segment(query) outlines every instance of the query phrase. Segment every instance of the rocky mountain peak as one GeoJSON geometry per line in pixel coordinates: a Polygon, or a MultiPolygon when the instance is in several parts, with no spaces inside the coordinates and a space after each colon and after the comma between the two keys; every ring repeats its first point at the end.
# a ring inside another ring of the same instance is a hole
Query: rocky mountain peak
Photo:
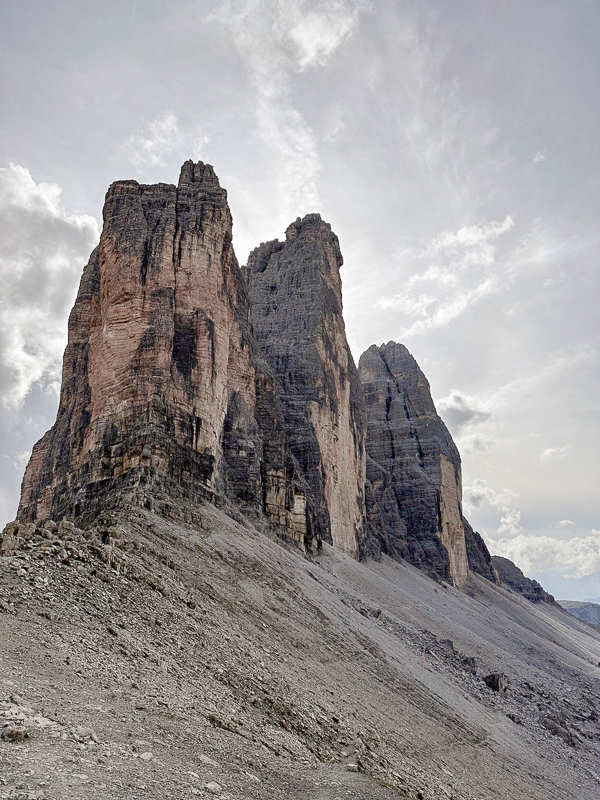
{"type": "Polygon", "coordinates": [[[437,414],[427,381],[414,358],[403,345],[392,341],[379,347],[373,345],[360,357],[359,372],[365,395],[367,414],[367,489],[370,526],[376,541],[383,552],[407,559],[434,576],[453,580],[459,586],[465,584],[468,573],[468,564],[462,508],[461,462],[459,454],[445,425],[437,414]]]}
{"type": "Polygon", "coordinates": [[[288,449],[273,379],[252,336],[248,295],[231,245],[232,221],[225,193],[209,164],[185,162],[178,187],[166,184],[142,185],[130,180],[113,184],[107,192],[101,241],[86,267],[69,324],[69,339],[64,358],[61,400],[56,424],[35,447],[24,478],[19,518],[35,521],[53,516],[90,516],[98,502],[105,504],[125,495],[132,501],[155,504],[161,496],[169,510],[178,497],[219,502],[230,498],[252,513],[264,514],[280,535],[312,551],[319,541],[307,507],[304,485],[288,449]]]}
{"type": "MultiPolygon", "coordinates": [[[[182,164],[178,185],[178,189],[198,189],[200,186],[211,189],[216,188],[221,189],[220,184],[213,167],[211,165],[200,162],[194,163],[191,159],[182,164]]],[[[222,191],[226,194],[224,189],[222,191]]]]}
{"type": "Polygon", "coordinates": [[[276,241],[263,244],[251,253],[245,271],[251,303],[252,320],[258,343],[275,376],[284,412],[284,422],[291,449],[311,490],[311,502],[325,539],[340,549],[356,557],[362,552],[365,536],[364,514],[365,432],[364,402],[359,379],[346,338],[342,309],[340,268],[342,261],[338,238],[318,214],[310,214],[288,226],[285,243],[276,241]]]}

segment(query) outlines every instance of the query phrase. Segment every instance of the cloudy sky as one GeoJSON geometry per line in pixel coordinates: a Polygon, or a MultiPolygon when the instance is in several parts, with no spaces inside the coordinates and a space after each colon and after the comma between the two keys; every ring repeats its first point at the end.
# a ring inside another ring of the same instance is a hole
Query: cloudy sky
{"type": "Polygon", "coordinates": [[[83,4],[77,0],[1,0],[0,5],[1,118],[0,129],[0,524],[14,517],[22,474],[32,446],[54,421],[67,319],[83,265],[99,235],[102,204],[108,184],[117,179],[176,182],[181,162],[189,157],[212,163],[228,192],[234,217],[234,243],[240,263],[259,242],[281,237],[293,218],[318,210],[339,236],[345,260],[343,273],[346,326],[356,360],[370,344],[397,340],[409,347],[428,377],[436,403],[462,452],[466,512],[495,553],[506,555],[560,598],[600,598],[600,457],[598,315],[598,255],[600,244],[600,41],[600,4],[595,0],[215,0],[112,0],[83,4]]]}

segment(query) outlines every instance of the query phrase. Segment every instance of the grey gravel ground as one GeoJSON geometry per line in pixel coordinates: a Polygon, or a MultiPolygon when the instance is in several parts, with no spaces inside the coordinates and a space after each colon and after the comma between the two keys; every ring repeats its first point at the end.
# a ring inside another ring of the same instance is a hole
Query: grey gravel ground
{"type": "Polygon", "coordinates": [[[144,511],[124,511],[114,518],[109,533],[101,526],[84,534],[64,524],[53,531],[30,530],[0,557],[0,799],[82,798],[314,798],[318,800],[410,798],[592,800],[600,796],[600,634],[555,607],[534,604],[474,576],[466,592],[433,582],[415,568],[387,560],[359,564],[327,547],[323,555],[311,562],[275,543],[270,537],[208,505],[185,525],[144,511]],[[482,678],[493,671],[507,674],[508,691],[502,695],[489,689],[482,678]]]}

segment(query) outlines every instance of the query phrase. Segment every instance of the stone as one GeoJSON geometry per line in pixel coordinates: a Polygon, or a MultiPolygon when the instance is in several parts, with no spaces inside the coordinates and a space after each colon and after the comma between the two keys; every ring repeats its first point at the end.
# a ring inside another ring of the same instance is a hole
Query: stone
{"type": "Polygon", "coordinates": [[[471,656],[465,656],[462,660],[462,664],[467,671],[474,675],[476,675],[478,667],[478,662],[476,658],[471,656]]]}
{"type": "Polygon", "coordinates": [[[390,342],[380,347],[373,345],[359,359],[359,373],[365,394],[367,413],[367,508],[370,536],[376,542],[375,547],[394,558],[404,558],[436,578],[450,580],[460,587],[466,583],[469,568],[462,511],[461,461],[458,451],[445,425],[436,412],[428,382],[412,356],[403,345],[390,342]]]}
{"type": "Polygon", "coordinates": [[[154,757],[153,753],[149,751],[148,751],[141,753],[139,757],[140,759],[147,762],[151,761],[154,757]]]}
{"type": "Polygon", "coordinates": [[[58,415],[53,427],[35,446],[24,477],[18,515],[19,523],[62,518],[93,524],[98,506],[106,510],[134,490],[176,515],[178,497],[195,502],[232,500],[248,513],[265,515],[277,534],[308,552],[318,552],[320,530],[307,497],[307,486],[290,451],[273,377],[256,344],[251,327],[249,298],[232,246],[232,220],[225,193],[210,165],[188,161],[183,165],[178,185],[144,185],[131,180],[115,182],[108,190],[103,213],[104,225],[99,244],[84,270],[76,301],[71,313],[58,415]]]}
{"type": "Polygon", "coordinates": [[[2,730],[0,737],[3,741],[17,742],[21,742],[30,737],[30,732],[26,727],[7,724],[2,730]]]}
{"type": "Polygon", "coordinates": [[[540,721],[543,726],[554,735],[559,737],[572,748],[576,748],[580,746],[581,740],[569,729],[567,721],[564,715],[556,713],[551,713],[542,717],[540,721]]]}
{"type": "Polygon", "coordinates": [[[214,795],[222,795],[222,787],[218,783],[214,782],[208,782],[202,787],[214,795]]]}
{"type": "Polygon", "coordinates": [[[340,268],[343,264],[338,238],[318,214],[309,214],[288,226],[285,242],[273,241],[263,244],[251,253],[244,271],[247,279],[253,326],[259,346],[275,377],[284,413],[284,424],[291,449],[311,490],[306,500],[314,511],[322,538],[357,559],[365,550],[365,410],[360,381],[346,338],[342,309],[340,268]]]}
{"type": "Polygon", "coordinates": [[[493,673],[486,675],[483,679],[487,686],[494,691],[500,693],[504,693],[507,691],[506,676],[504,673],[493,673]]]}
{"type": "Polygon", "coordinates": [[[358,765],[354,763],[348,763],[346,766],[347,771],[354,772],[358,772],[359,770],[358,765]]]}
{"type": "Polygon", "coordinates": [[[498,556],[492,556],[492,562],[499,576],[501,583],[522,595],[533,603],[542,602],[552,605],[557,605],[553,596],[546,592],[543,588],[537,581],[527,578],[524,574],[513,562],[506,558],[498,556]]]}

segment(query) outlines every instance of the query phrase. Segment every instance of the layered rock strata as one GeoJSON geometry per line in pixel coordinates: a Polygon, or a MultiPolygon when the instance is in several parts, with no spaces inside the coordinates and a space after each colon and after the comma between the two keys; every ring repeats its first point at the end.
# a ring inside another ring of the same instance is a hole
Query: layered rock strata
{"type": "Polygon", "coordinates": [[[18,517],[25,522],[55,517],[84,515],[99,498],[139,486],[163,487],[168,496],[217,501],[228,496],[250,511],[264,513],[280,535],[311,551],[318,547],[319,531],[307,501],[306,488],[287,446],[282,414],[273,378],[252,336],[248,295],[232,247],[232,220],[225,194],[211,166],[189,161],[183,165],[178,186],[120,181],[109,187],[104,208],[104,226],[99,245],[85,268],[69,324],[69,336],[64,358],[60,404],[56,424],[35,447],[25,474],[18,517]]]}
{"type": "Polygon", "coordinates": [[[462,511],[461,461],[458,451],[445,425],[436,412],[427,381],[415,360],[403,345],[390,342],[380,347],[372,346],[360,357],[359,372],[365,394],[367,413],[367,495],[370,531],[374,540],[372,547],[392,556],[405,558],[434,577],[450,579],[460,587],[466,582],[469,568],[462,511]]]}
{"type": "Polygon", "coordinates": [[[291,449],[310,488],[315,514],[324,537],[339,549],[355,557],[363,553],[365,537],[365,418],[364,401],[359,378],[346,338],[342,310],[340,268],[342,261],[338,239],[318,214],[310,214],[288,226],[285,242],[274,241],[263,244],[251,253],[245,270],[250,294],[254,330],[261,349],[275,376],[284,412],[285,426],[291,449]]]}

